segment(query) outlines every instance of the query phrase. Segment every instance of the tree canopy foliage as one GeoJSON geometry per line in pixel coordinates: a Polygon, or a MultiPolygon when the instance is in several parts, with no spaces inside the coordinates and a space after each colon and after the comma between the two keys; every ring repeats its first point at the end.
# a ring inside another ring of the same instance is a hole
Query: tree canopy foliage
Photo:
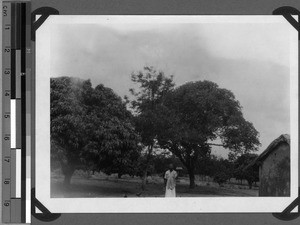
{"type": "Polygon", "coordinates": [[[164,122],[161,128],[161,132],[158,136],[158,140],[161,147],[169,149],[173,153],[179,158],[188,170],[190,178],[190,186],[192,189],[195,185],[194,180],[194,172],[196,163],[200,158],[205,157],[210,154],[211,146],[215,145],[219,145],[230,150],[231,152],[243,154],[257,150],[260,143],[258,138],[259,134],[252,124],[243,117],[242,108],[232,92],[223,88],[219,88],[217,84],[209,81],[199,81],[195,82],[190,82],[180,86],[173,91],[168,93],[164,99],[163,103],[164,107],[164,122]],[[221,139],[221,144],[216,144],[214,141],[221,139]]]}
{"type": "Polygon", "coordinates": [[[153,145],[155,139],[161,128],[158,123],[159,123],[161,114],[157,113],[161,108],[162,101],[166,94],[172,90],[175,85],[173,81],[173,76],[167,76],[161,71],[156,71],[153,67],[149,67],[145,66],[143,70],[136,72],[132,73],[131,78],[132,82],[136,85],[138,85],[137,89],[132,88],[129,90],[133,97],[134,98],[130,101],[131,107],[134,111],[135,115],[135,123],[137,131],[139,132],[142,138],[142,143],[146,146],[153,145]]]}
{"type": "Polygon", "coordinates": [[[173,78],[172,76],[167,76],[161,71],[156,71],[153,67],[149,67],[145,66],[142,71],[135,72],[131,74],[131,79],[134,84],[138,86],[138,89],[131,88],[129,91],[131,92],[133,98],[130,102],[131,107],[133,110],[135,115],[134,120],[136,129],[141,137],[141,141],[143,145],[147,150],[144,157],[143,164],[144,172],[142,188],[145,189],[146,179],[149,168],[151,162],[153,149],[155,144],[158,133],[160,133],[161,126],[162,114],[157,112],[159,112],[162,110],[162,101],[164,97],[169,91],[173,89],[174,85],[173,78]]]}
{"type": "Polygon", "coordinates": [[[93,88],[90,81],[67,77],[51,78],[51,137],[52,143],[51,150],[54,157],[61,162],[62,169],[65,175],[65,181],[67,185],[77,165],[83,164],[89,167],[95,167],[106,170],[108,172],[128,172],[134,167],[134,163],[139,156],[139,152],[138,148],[139,138],[132,123],[132,115],[126,108],[125,103],[110,89],[100,85],[93,88]]]}
{"type": "Polygon", "coordinates": [[[259,181],[259,170],[258,166],[248,166],[259,156],[256,154],[251,153],[247,153],[238,157],[234,163],[234,174],[235,178],[239,180],[243,180],[243,179],[247,180],[250,190],[252,187],[253,182],[255,182],[259,181]]]}

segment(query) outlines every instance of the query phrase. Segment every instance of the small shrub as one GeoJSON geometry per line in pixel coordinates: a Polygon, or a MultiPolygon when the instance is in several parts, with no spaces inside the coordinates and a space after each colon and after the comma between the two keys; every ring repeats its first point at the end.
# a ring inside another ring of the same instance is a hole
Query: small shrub
{"type": "Polygon", "coordinates": [[[220,186],[224,184],[229,178],[229,176],[224,172],[220,172],[216,173],[214,177],[214,181],[220,185],[220,186]]]}

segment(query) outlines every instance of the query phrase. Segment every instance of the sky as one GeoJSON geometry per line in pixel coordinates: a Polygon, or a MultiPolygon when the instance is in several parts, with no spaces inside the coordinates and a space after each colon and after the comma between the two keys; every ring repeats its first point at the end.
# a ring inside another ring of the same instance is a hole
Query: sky
{"type": "MultiPolygon", "coordinates": [[[[152,66],[168,75],[173,75],[176,86],[192,81],[209,80],[217,83],[219,87],[228,89],[232,91],[242,106],[244,117],[253,124],[260,134],[261,145],[258,153],[262,152],[276,138],[283,134],[290,133],[290,82],[289,78],[290,70],[290,41],[288,25],[284,23],[165,23],[120,23],[104,24],[94,21],[89,24],[72,23],[56,25],[51,28],[51,60],[50,68],[52,77],[65,76],[72,76],[91,80],[94,86],[101,83],[112,89],[120,96],[129,95],[129,88],[133,87],[130,77],[132,72],[141,70],[145,66],[152,66]]],[[[214,147],[212,153],[225,157],[228,152],[219,147],[214,147]]]]}

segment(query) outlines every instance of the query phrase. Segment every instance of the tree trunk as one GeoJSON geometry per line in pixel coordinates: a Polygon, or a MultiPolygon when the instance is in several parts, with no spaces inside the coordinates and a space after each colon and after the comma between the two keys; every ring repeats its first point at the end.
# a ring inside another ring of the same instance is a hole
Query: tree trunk
{"type": "Polygon", "coordinates": [[[71,182],[71,178],[75,170],[75,167],[66,162],[61,162],[62,171],[65,177],[64,178],[64,185],[67,189],[70,186],[71,182]]]}
{"type": "Polygon", "coordinates": [[[69,174],[65,174],[64,181],[64,185],[65,187],[69,187],[71,183],[71,179],[72,175],[71,173],[69,174]]]}
{"type": "Polygon", "coordinates": [[[142,180],[142,190],[145,190],[146,189],[147,179],[148,170],[150,162],[151,157],[152,155],[153,145],[149,145],[148,147],[148,151],[147,155],[145,168],[142,180]]]}
{"type": "MultiPolygon", "coordinates": [[[[147,177],[147,168],[146,168],[143,175],[142,184],[142,190],[145,190],[146,189],[147,177]]],[[[148,167],[147,165],[146,167],[148,167]]]]}
{"type": "Polygon", "coordinates": [[[190,189],[194,189],[195,187],[195,179],[194,168],[190,168],[192,169],[188,169],[190,183],[189,187],[190,189]]]}
{"type": "Polygon", "coordinates": [[[250,189],[252,189],[252,186],[253,182],[252,181],[248,181],[249,190],[250,189]]]}
{"type": "Polygon", "coordinates": [[[180,154],[175,154],[180,160],[186,168],[188,172],[189,176],[190,183],[189,187],[190,189],[194,189],[195,187],[195,166],[194,162],[197,161],[197,156],[192,157],[194,158],[187,156],[189,157],[185,158],[180,154]]]}

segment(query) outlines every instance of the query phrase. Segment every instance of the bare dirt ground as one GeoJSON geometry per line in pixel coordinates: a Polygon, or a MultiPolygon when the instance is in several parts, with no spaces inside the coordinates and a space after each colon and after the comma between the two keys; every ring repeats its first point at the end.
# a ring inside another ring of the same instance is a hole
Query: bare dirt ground
{"type": "MultiPolygon", "coordinates": [[[[165,191],[162,177],[149,177],[147,186],[145,191],[141,191],[141,179],[139,178],[123,177],[119,179],[113,176],[92,176],[88,178],[81,175],[75,174],[72,178],[71,185],[67,190],[63,185],[63,176],[57,174],[52,176],[51,181],[51,197],[56,198],[73,198],[118,197],[164,197],[164,193],[165,191]]],[[[222,187],[213,182],[209,182],[196,180],[196,185],[195,189],[189,189],[189,183],[188,178],[179,178],[176,187],[177,197],[218,197],[222,196],[227,197],[239,197],[237,196],[253,197],[258,196],[258,188],[250,189],[245,186],[229,184],[226,184],[222,187]]]]}

